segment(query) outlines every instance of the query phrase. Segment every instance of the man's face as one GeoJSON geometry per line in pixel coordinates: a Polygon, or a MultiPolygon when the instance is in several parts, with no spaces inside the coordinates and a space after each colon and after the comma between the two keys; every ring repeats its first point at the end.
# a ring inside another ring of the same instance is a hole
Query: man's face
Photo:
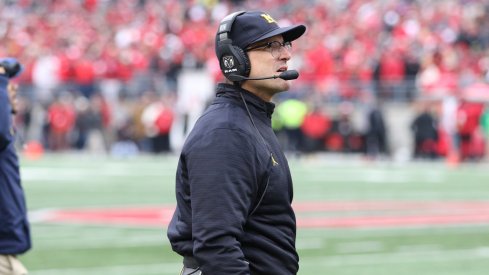
{"type": "Polygon", "coordinates": [[[16,96],[17,94],[18,89],[18,85],[13,83],[9,83],[7,87],[8,95],[11,107],[13,112],[16,113],[18,109],[18,101],[16,96]]]}
{"type": "MultiPolygon", "coordinates": [[[[254,48],[261,45],[265,46],[247,51],[251,65],[250,78],[266,77],[271,76],[278,75],[282,72],[288,69],[287,61],[291,59],[291,54],[290,50],[283,46],[283,36],[278,35],[256,43],[247,48],[254,48]],[[267,43],[276,43],[272,45],[267,43]]],[[[290,87],[289,82],[279,78],[274,79],[260,80],[248,80],[243,83],[242,87],[256,94],[266,101],[270,101],[273,95],[283,91],[287,91],[290,87]]]]}

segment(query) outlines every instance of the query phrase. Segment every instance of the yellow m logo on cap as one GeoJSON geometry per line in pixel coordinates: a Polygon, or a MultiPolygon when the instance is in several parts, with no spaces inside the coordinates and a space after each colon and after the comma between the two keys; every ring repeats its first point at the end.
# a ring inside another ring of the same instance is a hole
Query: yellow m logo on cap
{"type": "Polygon", "coordinates": [[[261,15],[267,22],[271,24],[272,23],[278,23],[268,14],[261,14],[261,15]]]}

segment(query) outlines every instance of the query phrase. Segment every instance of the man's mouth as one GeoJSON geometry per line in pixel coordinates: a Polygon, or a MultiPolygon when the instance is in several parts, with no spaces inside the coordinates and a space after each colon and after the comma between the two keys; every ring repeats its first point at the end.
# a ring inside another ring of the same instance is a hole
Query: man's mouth
{"type": "Polygon", "coordinates": [[[287,67],[282,67],[278,70],[276,71],[280,73],[281,73],[287,70],[287,67]]]}

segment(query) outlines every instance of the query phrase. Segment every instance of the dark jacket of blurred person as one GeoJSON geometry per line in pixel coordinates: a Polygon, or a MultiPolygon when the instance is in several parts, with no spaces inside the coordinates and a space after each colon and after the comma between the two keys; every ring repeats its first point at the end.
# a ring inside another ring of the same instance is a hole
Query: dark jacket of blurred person
{"type": "Polygon", "coordinates": [[[289,42],[298,38],[305,32],[305,25],[295,25],[281,29],[271,16],[262,12],[248,12],[236,15],[234,22],[231,14],[221,22],[216,39],[216,54],[221,64],[221,68],[228,81],[218,85],[216,98],[197,122],[185,142],[178,164],[176,179],[176,192],[177,206],[167,232],[173,250],[184,257],[184,268],[180,274],[235,275],[265,274],[270,275],[292,275],[298,272],[298,255],[295,248],[296,230],[296,220],[291,204],[293,196],[292,180],[288,164],[271,126],[271,118],[275,105],[269,101],[274,94],[288,90],[291,86],[287,80],[279,78],[263,80],[242,80],[248,77],[254,78],[278,74],[287,69],[287,63],[291,57],[289,42]],[[225,37],[229,37],[233,42],[228,44],[221,41],[225,37]],[[247,68],[238,69],[238,64],[246,64],[247,68]],[[249,58],[247,63],[241,58],[249,58]]]}
{"type": "Polygon", "coordinates": [[[380,154],[384,155],[388,154],[387,137],[387,131],[385,123],[384,116],[382,110],[376,106],[371,108],[368,114],[368,120],[369,126],[365,138],[365,142],[366,152],[367,156],[372,157],[376,157],[380,154]]]}
{"type": "Polygon", "coordinates": [[[9,58],[7,59],[0,59],[0,274],[27,274],[25,269],[15,256],[28,251],[31,247],[31,242],[29,224],[27,218],[27,211],[24,193],[21,183],[19,168],[19,163],[14,143],[16,135],[12,117],[16,110],[16,100],[17,86],[14,84],[9,84],[9,78],[15,77],[21,70],[20,64],[14,59],[9,58]]]}
{"type": "Polygon", "coordinates": [[[411,129],[413,133],[414,139],[414,158],[435,158],[437,155],[438,131],[438,127],[436,119],[433,116],[428,110],[424,110],[415,118],[411,125],[411,129]]]}
{"type": "MultiPolygon", "coordinates": [[[[99,132],[103,137],[103,132],[104,126],[102,110],[100,104],[98,104],[96,99],[98,95],[95,95],[88,100],[83,97],[77,98],[76,107],[76,116],[74,128],[76,132],[75,148],[80,150],[85,148],[89,139],[90,134],[93,132],[99,132]]],[[[106,150],[108,145],[104,144],[106,150]]]]}

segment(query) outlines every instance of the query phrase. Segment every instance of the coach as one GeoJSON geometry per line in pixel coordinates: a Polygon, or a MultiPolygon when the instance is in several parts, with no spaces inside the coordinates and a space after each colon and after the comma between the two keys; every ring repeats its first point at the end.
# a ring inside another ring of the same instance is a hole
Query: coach
{"type": "Polygon", "coordinates": [[[215,100],[198,121],[186,141],[179,160],[176,178],[176,191],[177,207],[168,229],[168,236],[174,251],[183,256],[184,267],[181,274],[228,275],[247,275],[251,274],[278,275],[296,274],[298,270],[298,255],[295,248],[296,230],[295,215],[291,206],[293,194],[292,181],[288,164],[271,127],[271,116],[275,107],[271,100],[275,94],[288,90],[290,86],[289,80],[297,78],[299,73],[288,69],[288,62],[292,55],[290,42],[302,36],[306,29],[302,24],[280,28],[273,17],[264,12],[235,12],[221,21],[216,37],[216,53],[223,74],[227,81],[218,85],[215,100]]]}

